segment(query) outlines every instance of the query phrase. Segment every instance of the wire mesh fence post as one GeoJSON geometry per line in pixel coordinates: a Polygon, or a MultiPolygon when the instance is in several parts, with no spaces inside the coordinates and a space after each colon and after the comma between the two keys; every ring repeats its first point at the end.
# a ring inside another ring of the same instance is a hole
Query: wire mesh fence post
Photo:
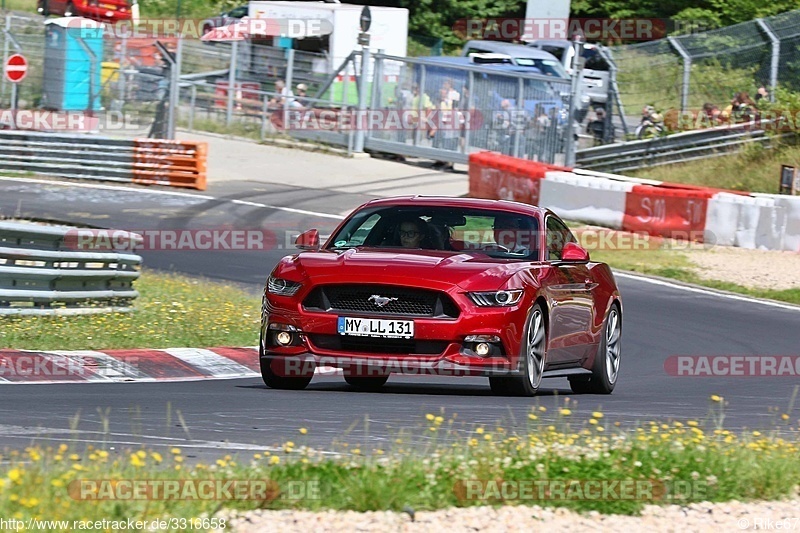
{"type": "MultiPolygon", "coordinates": [[[[367,104],[367,107],[371,110],[380,108],[380,103],[382,100],[382,94],[381,90],[382,86],[383,70],[383,59],[382,55],[384,51],[381,48],[376,55],[374,61],[372,90],[370,100],[367,104]]],[[[370,137],[370,132],[368,129],[365,133],[366,137],[370,137]]]]}
{"type": "Polygon", "coordinates": [[[364,150],[365,128],[363,127],[363,118],[367,105],[367,87],[370,57],[370,50],[368,46],[362,47],[361,66],[358,90],[358,101],[357,120],[355,138],[354,152],[361,154],[364,150]]]}
{"type": "Polygon", "coordinates": [[[169,108],[168,135],[169,139],[176,139],[176,129],[179,101],[182,55],[182,45],[183,39],[178,38],[176,43],[175,62],[171,71],[171,84],[169,108]]]}
{"type": "Polygon", "coordinates": [[[511,117],[512,123],[512,130],[514,135],[513,150],[513,157],[519,157],[520,142],[520,138],[523,134],[524,130],[522,121],[524,116],[524,80],[520,77],[518,80],[517,97],[517,103],[515,112],[518,116],[511,117]]]}
{"type": "Polygon", "coordinates": [[[232,41],[231,50],[230,66],[228,76],[227,98],[226,109],[226,126],[231,128],[233,116],[234,99],[236,80],[236,74],[238,54],[238,41],[232,41]]]}
{"type": "Polygon", "coordinates": [[[262,107],[261,120],[260,139],[263,141],[266,137],[268,117],[269,98],[269,94],[264,94],[263,96],[262,107]]]}
{"type": "MultiPolygon", "coordinates": [[[[285,80],[285,84],[287,95],[292,94],[292,89],[294,76],[295,60],[295,50],[291,48],[287,50],[287,68],[285,80]]],[[[284,128],[288,128],[288,110],[292,100],[288,97],[284,99],[282,112],[283,114],[283,122],[284,128]]]]}
{"type": "MultiPolygon", "coordinates": [[[[9,56],[9,35],[11,27],[11,15],[7,14],[5,18],[5,23],[3,57],[3,64],[5,65],[9,56]]],[[[0,89],[0,93],[4,99],[6,93],[7,81],[4,75],[1,80],[2,85],[0,89]]]]}
{"type": "Polygon", "coordinates": [[[462,148],[464,153],[469,153],[470,139],[470,133],[473,121],[477,121],[477,117],[473,116],[474,106],[473,90],[474,84],[474,75],[473,71],[469,71],[467,77],[467,97],[466,112],[464,128],[465,128],[464,135],[464,144],[462,148]]]}
{"type": "Polygon", "coordinates": [[[423,109],[425,97],[426,69],[426,65],[421,63],[419,84],[417,86],[417,107],[416,111],[417,115],[416,120],[416,126],[414,132],[414,136],[413,143],[415,147],[420,143],[420,139],[423,120],[423,109]]]}
{"type": "Polygon", "coordinates": [[[691,57],[676,39],[672,37],[667,37],[668,41],[673,48],[681,57],[683,61],[683,75],[681,91],[681,113],[685,114],[688,110],[690,79],[691,81],[691,57]]]}
{"type": "Polygon", "coordinates": [[[190,106],[188,120],[188,130],[191,131],[193,130],[193,126],[195,110],[197,91],[197,87],[193,82],[190,91],[190,106]]]}
{"type": "Polygon", "coordinates": [[[120,51],[120,57],[117,75],[120,106],[122,106],[125,100],[126,92],[126,75],[125,75],[127,55],[127,38],[124,34],[121,38],[120,51]]]}
{"type": "Polygon", "coordinates": [[[780,54],[780,41],[775,34],[763,19],[759,18],[755,20],[755,21],[765,34],[771,43],[770,83],[769,97],[771,102],[774,102],[779,68],[780,54]]]}

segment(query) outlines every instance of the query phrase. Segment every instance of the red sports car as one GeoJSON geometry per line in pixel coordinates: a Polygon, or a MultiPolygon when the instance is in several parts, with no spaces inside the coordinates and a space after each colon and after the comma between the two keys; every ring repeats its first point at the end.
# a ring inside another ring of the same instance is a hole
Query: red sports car
{"type": "Polygon", "coordinates": [[[263,296],[260,359],[263,380],[271,388],[304,389],[318,367],[340,368],[350,386],[366,389],[380,388],[392,373],[485,376],[496,394],[531,396],[538,391],[543,377],[567,377],[574,393],[611,393],[616,384],[620,366],[622,309],[619,291],[608,265],[592,261],[563,221],[548,209],[509,201],[418,196],[374,200],[359,207],[343,221],[322,247],[317,230],[309,230],[298,237],[297,246],[305,251],[283,258],[269,276],[263,296]]]}
{"type": "Polygon", "coordinates": [[[75,16],[88,18],[100,22],[113,23],[125,20],[138,19],[138,0],[37,0],[37,11],[45,16],[54,15],[69,17],[75,16]]]}

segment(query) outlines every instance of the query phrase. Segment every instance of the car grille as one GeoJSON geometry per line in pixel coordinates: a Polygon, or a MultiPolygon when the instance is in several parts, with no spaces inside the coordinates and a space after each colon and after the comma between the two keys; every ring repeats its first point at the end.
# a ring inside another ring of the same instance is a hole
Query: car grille
{"type": "Polygon", "coordinates": [[[308,334],[309,341],[315,346],[323,350],[354,352],[360,353],[438,355],[442,353],[449,345],[449,341],[439,341],[404,339],[387,339],[367,337],[352,337],[341,335],[308,334]]]}
{"type": "Polygon", "coordinates": [[[457,318],[460,311],[448,295],[437,291],[378,285],[325,285],[314,288],[304,301],[304,306],[307,310],[331,312],[352,312],[373,315],[398,315],[418,317],[457,318]],[[374,295],[396,299],[379,308],[370,298],[374,295]]]}

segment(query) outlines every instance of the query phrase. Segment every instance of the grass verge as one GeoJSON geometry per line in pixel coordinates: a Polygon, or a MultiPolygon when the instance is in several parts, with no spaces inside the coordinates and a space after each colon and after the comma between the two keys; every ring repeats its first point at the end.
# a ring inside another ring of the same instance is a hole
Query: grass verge
{"type": "Polygon", "coordinates": [[[779,143],[776,148],[767,149],[757,144],[752,144],[736,154],[678,164],[641,169],[629,172],[630,175],[643,178],[732,190],[779,194],[781,165],[800,166],[800,146],[793,146],[779,143]]]}
{"type": "Polygon", "coordinates": [[[229,285],[175,275],[143,270],[142,275],[133,285],[141,293],[135,304],[136,312],[85,316],[55,317],[14,317],[0,318],[0,347],[33,350],[87,350],[142,348],[237,346],[253,346],[257,344],[260,307],[260,299],[229,285]]]}
{"type": "Polygon", "coordinates": [[[695,266],[686,255],[679,252],[668,250],[622,250],[608,251],[596,250],[591,252],[592,260],[608,263],[612,268],[663,277],[714,289],[722,290],[754,297],[775,300],[800,305],[800,288],[787,289],[781,290],[752,288],[725,281],[704,279],[697,275],[694,270],[695,266]]]}
{"type": "MultiPolygon", "coordinates": [[[[79,451],[64,444],[58,447],[31,446],[24,451],[6,452],[0,471],[0,510],[6,518],[64,520],[93,518],[149,520],[166,517],[210,517],[223,508],[239,509],[382,510],[427,510],[478,505],[521,504],[565,507],[580,511],[595,510],[608,513],[636,514],[647,504],[687,504],[692,502],[767,499],[794,496],[800,479],[800,441],[754,431],[734,433],[722,427],[724,398],[712,395],[706,420],[650,422],[633,429],[622,429],[599,411],[581,420],[571,414],[576,405],[568,399],[552,414],[544,406],[533,406],[525,421],[506,427],[464,426],[455,415],[428,414],[415,431],[398,435],[388,449],[377,449],[368,454],[341,443],[342,454],[336,458],[326,457],[302,444],[308,430],[299,427],[296,442],[242,457],[222,456],[211,464],[186,462],[180,449],[111,451],[91,446],[79,451]],[[228,483],[268,486],[255,500],[215,491],[212,497],[188,499],[157,496],[134,500],[128,491],[132,483],[153,486],[167,487],[166,480],[181,482],[178,494],[184,495],[202,479],[228,483]],[[592,496],[577,489],[583,482],[603,480],[608,483],[634,481],[653,490],[638,493],[636,497],[592,496]],[[534,482],[574,487],[561,496],[554,492],[523,499],[497,493],[493,487],[534,482]],[[424,432],[424,446],[413,442],[424,432]]],[[[776,419],[788,429],[791,422],[787,412],[776,419]]]]}

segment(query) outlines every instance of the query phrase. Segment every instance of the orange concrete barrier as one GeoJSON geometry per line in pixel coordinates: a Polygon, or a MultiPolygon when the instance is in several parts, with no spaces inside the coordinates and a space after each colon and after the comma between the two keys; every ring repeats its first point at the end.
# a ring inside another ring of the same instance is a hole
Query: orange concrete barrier
{"type": "Polygon", "coordinates": [[[545,176],[546,172],[554,170],[571,171],[569,168],[516,158],[492,152],[477,152],[469,155],[469,196],[478,198],[499,199],[511,200],[535,205],[539,203],[540,189],[540,182],[545,176]]]}
{"type": "Polygon", "coordinates": [[[141,184],[158,185],[164,185],[205,190],[207,186],[207,143],[203,142],[163,140],[159,139],[136,139],[134,143],[133,182],[141,184]]]}

